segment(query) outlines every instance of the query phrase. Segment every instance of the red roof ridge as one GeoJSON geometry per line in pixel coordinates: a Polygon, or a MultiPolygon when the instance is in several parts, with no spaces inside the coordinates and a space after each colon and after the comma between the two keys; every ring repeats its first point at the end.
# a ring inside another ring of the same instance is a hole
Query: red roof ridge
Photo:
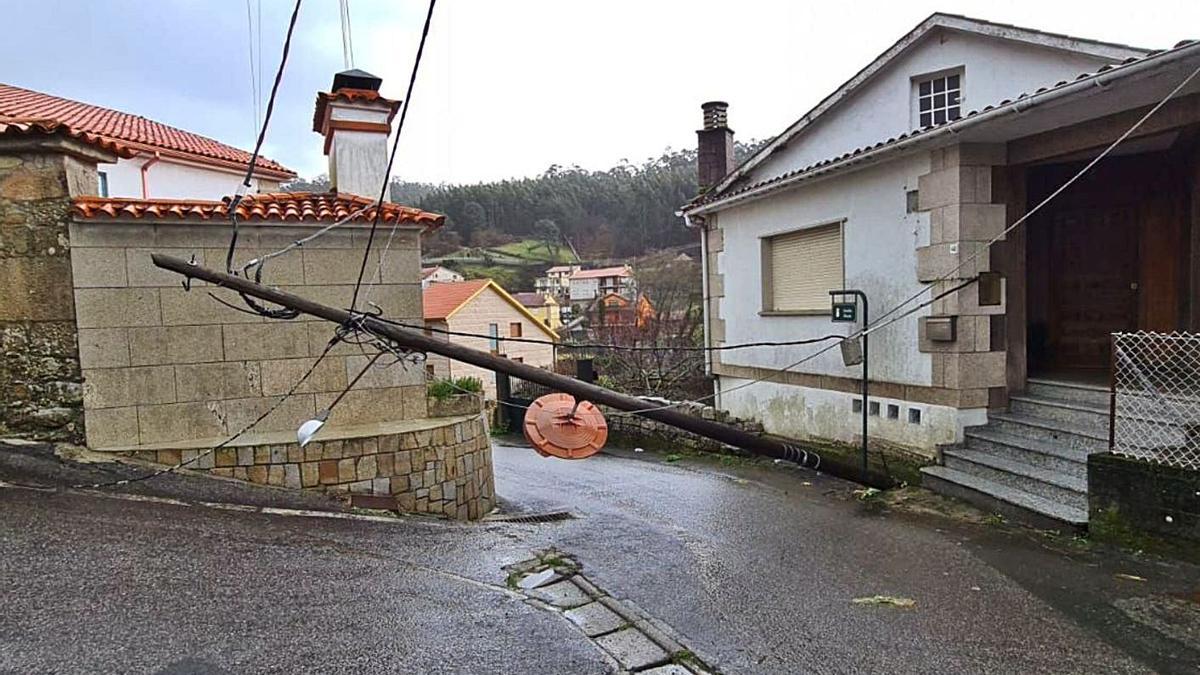
{"type": "MultiPolygon", "coordinates": [[[[120,145],[132,152],[139,150],[156,150],[185,159],[233,168],[250,162],[251,153],[208,137],[152,120],[143,116],[73,100],[0,82],[0,118],[50,121],[67,126],[75,134],[92,134],[99,140],[120,145]]],[[[256,164],[257,170],[281,178],[295,177],[296,173],[275,161],[259,156],[256,164]]]]}

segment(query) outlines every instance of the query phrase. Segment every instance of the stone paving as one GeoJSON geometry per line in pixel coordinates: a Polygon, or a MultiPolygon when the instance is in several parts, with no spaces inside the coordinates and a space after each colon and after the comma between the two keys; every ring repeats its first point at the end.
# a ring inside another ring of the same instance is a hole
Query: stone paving
{"type": "Polygon", "coordinates": [[[618,664],[622,673],[640,673],[646,675],[706,675],[713,672],[703,661],[677,639],[673,630],[647,615],[631,603],[615,599],[583,576],[577,561],[551,548],[530,560],[505,567],[511,588],[544,608],[559,611],[600,649],[618,664]]]}

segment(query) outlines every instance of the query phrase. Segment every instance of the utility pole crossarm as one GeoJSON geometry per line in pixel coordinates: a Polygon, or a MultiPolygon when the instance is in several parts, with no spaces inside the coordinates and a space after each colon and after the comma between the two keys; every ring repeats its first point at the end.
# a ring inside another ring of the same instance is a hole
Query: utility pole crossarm
{"type": "Polygon", "coordinates": [[[571,395],[577,399],[640,415],[756,454],[802,464],[810,468],[818,468],[831,474],[866,482],[881,487],[889,487],[894,483],[889,477],[878,474],[863,476],[859,468],[838,458],[820,457],[814,452],[805,452],[798,446],[769,436],[752,434],[730,426],[684,413],[673,408],[659,408],[644,400],[536,367],[426,335],[422,332],[393,325],[369,315],[332,307],[240,277],[203,267],[177,257],[154,253],[151,258],[157,267],[178,273],[190,279],[199,279],[268,302],[342,325],[358,322],[367,332],[388,338],[404,348],[442,355],[456,360],[539,384],[571,395]]]}

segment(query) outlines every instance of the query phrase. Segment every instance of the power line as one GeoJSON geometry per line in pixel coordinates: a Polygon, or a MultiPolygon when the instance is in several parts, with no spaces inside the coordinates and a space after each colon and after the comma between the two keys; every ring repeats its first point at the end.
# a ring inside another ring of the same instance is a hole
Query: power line
{"type": "Polygon", "coordinates": [[[436,0],[430,0],[417,52],[411,72],[406,94],[392,147],[384,174],[377,205],[377,210],[371,226],[358,277],[354,289],[350,310],[355,310],[369,256],[382,211],[382,205],[385,200],[390,177],[408,111],[411,107],[413,92],[430,27],[436,0]]]}

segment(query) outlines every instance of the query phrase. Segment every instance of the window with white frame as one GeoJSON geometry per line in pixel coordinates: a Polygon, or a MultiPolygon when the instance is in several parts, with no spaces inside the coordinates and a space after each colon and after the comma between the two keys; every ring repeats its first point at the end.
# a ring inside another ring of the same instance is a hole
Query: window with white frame
{"type": "Polygon", "coordinates": [[[805,313],[820,314],[829,312],[830,300],[829,291],[844,288],[844,260],[842,222],[837,222],[768,237],[762,238],[763,292],[763,311],[769,313],[805,313]]]}
{"type": "Polygon", "coordinates": [[[106,172],[102,171],[97,172],[98,180],[98,196],[103,197],[109,197],[109,192],[108,177],[106,172]]]}
{"type": "Polygon", "coordinates": [[[934,75],[915,79],[916,120],[918,128],[925,128],[961,118],[961,100],[963,71],[959,69],[934,75]]]}

